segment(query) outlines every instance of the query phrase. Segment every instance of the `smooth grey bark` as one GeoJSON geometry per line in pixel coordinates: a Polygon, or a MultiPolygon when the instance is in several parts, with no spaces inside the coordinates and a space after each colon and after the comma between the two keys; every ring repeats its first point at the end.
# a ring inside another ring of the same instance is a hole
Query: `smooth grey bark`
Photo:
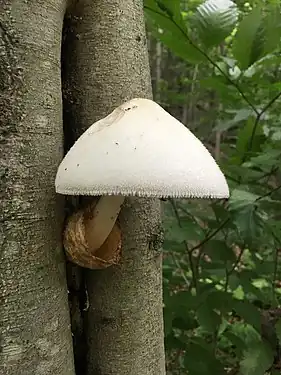
{"type": "MultiPolygon", "coordinates": [[[[101,271],[86,271],[86,275],[89,303],[85,324],[88,347],[88,354],[87,375],[165,375],[163,320],[162,315],[162,260],[159,247],[161,241],[160,220],[160,204],[158,200],[132,198],[127,200],[120,217],[123,240],[121,264],[101,271]]],[[[71,9],[66,25],[67,35],[65,43],[66,57],[63,71],[64,81],[65,118],[65,129],[68,134],[71,126],[74,130],[73,139],[77,136],[95,121],[109,113],[112,109],[128,99],[135,97],[152,97],[143,12],[143,4],[141,0],[81,0],[71,9]]]]}
{"type": "Polygon", "coordinates": [[[60,57],[61,35],[65,6],[65,0],[16,0],[12,1],[2,0],[0,6],[0,112],[1,119],[0,136],[0,178],[1,190],[0,213],[0,375],[73,375],[74,371],[71,335],[65,275],[65,265],[61,243],[61,237],[63,221],[63,201],[56,196],[54,189],[54,180],[57,167],[62,157],[63,149],[60,57]]]}

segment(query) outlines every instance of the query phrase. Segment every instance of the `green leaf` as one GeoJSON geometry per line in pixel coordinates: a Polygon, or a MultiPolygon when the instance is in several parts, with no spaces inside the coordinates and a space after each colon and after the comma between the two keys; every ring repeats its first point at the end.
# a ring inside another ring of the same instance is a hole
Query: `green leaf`
{"type": "Polygon", "coordinates": [[[179,243],[190,240],[202,240],[204,237],[204,232],[198,223],[197,223],[193,221],[188,218],[182,218],[181,221],[181,226],[175,221],[171,222],[167,228],[166,227],[165,235],[165,239],[170,241],[170,244],[172,240],[173,241],[179,243]]]}
{"type": "Polygon", "coordinates": [[[185,60],[197,63],[203,60],[204,56],[202,54],[192,43],[189,39],[188,32],[180,11],[180,8],[168,1],[164,1],[146,0],[144,4],[144,8],[146,19],[149,29],[155,38],[160,41],[177,55],[185,60]]]}
{"type": "Polygon", "coordinates": [[[193,375],[211,375],[209,374],[223,375],[227,373],[224,370],[223,366],[215,356],[210,347],[209,351],[207,348],[196,343],[191,343],[186,350],[184,361],[185,368],[188,370],[188,374],[193,375]]]}
{"type": "Polygon", "coordinates": [[[195,297],[189,292],[185,291],[181,291],[179,292],[174,294],[165,299],[165,303],[166,307],[171,309],[174,311],[180,311],[184,309],[191,309],[195,307],[196,305],[196,297],[195,297]]]}
{"type": "Polygon", "coordinates": [[[235,298],[234,300],[231,294],[220,290],[213,290],[215,291],[210,291],[210,292],[206,297],[206,302],[210,308],[218,310],[225,312],[230,312],[233,308],[233,304],[237,302],[236,301],[235,298]]]}
{"type": "Polygon", "coordinates": [[[242,69],[246,69],[250,66],[260,58],[262,57],[263,51],[263,47],[264,43],[262,29],[262,9],[259,7],[255,7],[241,22],[238,28],[233,47],[233,54],[242,69]]]}
{"type": "Polygon", "coordinates": [[[238,19],[238,10],[236,4],[230,0],[207,0],[202,4],[198,7],[193,19],[193,24],[197,30],[199,35],[200,39],[207,48],[218,45],[231,33],[235,26],[238,19]]]}
{"type": "Polygon", "coordinates": [[[215,240],[210,240],[205,244],[204,249],[204,253],[208,255],[211,259],[211,261],[220,261],[225,263],[226,262],[235,262],[236,258],[236,257],[232,249],[228,247],[225,241],[215,240]]]}
{"type": "Polygon", "coordinates": [[[228,210],[224,206],[219,203],[212,203],[210,204],[215,215],[217,220],[217,222],[222,222],[226,220],[229,216],[228,210]]]}
{"type": "Polygon", "coordinates": [[[275,47],[280,47],[281,24],[281,12],[280,5],[270,5],[272,6],[268,6],[268,11],[264,20],[265,36],[264,55],[268,54],[275,50],[277,48],[275,47]]]}
{"type": "Polygon", "coordinates": [[[221,317],[205,303],[201,305],[199,309],[197,311],[197,318],[200,325],[204,330],[210,333],[215,333],[221,323],[221,317]]]}
{"type": "Polygon", "coordinates": [[[266,343],[260,342],[249,348],[243,353],[244,357],[240,364],[240,371],[241,375],[264,375],[268,369],[272,366],[273,360],[273,354],[271,348],[266,343]]]}
{"type": "MultiPolygon", "coordinates": [[[[183,25],[182,15],[181,13],[180,4],[180,0],[172,0],[174,1],[166,0],[157,0],[155,1],[159,8],[171,18],[175,19],[176,20],[183,25]]],[[[149,3],[147,2],[149,1],[145,1],[145,4],[149,3]]]]}
{"type": "Polygon", "coordinates": [[[261,166],[270,167],[274,166],[279,163],[281,152],[280,150],[272,149],[268,149],[263,152],[263,153],[251,158],[250,159],[249,161],[244,163],[242,167],[247,167],[247,168],[255,166],[261,166]]]}
{"type": "Polygon", "coordinates": [[[240,349],[244,347],[245,346],[244,342],[239,335],[227,330],[223,332],[223,335],[235,346],[240,349]]]}
{"type": "Polygon", "coordinates": [[[195,319],[187,313],[183,314],[185,315],[182,314],[175,317],[172,322],[174,328],[180,329],[183,330],[190,330],[194,329],[198,327],[198,325],[195,319]]]}
{"type": "Polygon", "coordinates": [[[229,202],[229,210],[233,222],[236,226],[240,235],[246,244],[247,243],[249,245],[256,240],[257,240],[265,224],[265,218],[262,211],[258,209],[258,205],[257,200],[259,196],[250,192],[238,189],[233,189],[229,202]]]}
{"type": "Polygon", "coordinates": [[[251,325],[259,332],[260,332],[261,326],[261,315],[258,309],[252,304],[247,301],[243,301],[237,300],[234,304],[234,309],[239,316],[247,323],[251,325]]]}
{"type": "Polygon", "coordinates": [[[216,127],[215,129],[217,130],[224,131],[228,130],[233,127],[242,122],[243,121],[247,120],[249,117],[253,115],[253,110],[247,108],[238,109],[233,119],[229,121],[219,123],[216,127]]]}
{"type": "Polygon", "coordinates": [[[259,196],[250,192],[244,190],[238,189],[234,189],[231,194],[229,201],[229,210],[231,211],[235,211],[243,209],[248,207],[254,205],[259,196]]]}
{"type": "Polygon", "coordinates": [[[279,6],[270,6],[265,10],[260,6],[255,6],[252,10],[241,22],[238,28],[233,47],[233,54],[242,69],[246,69],[263,57],[277,48],[280,42],[281,19],[279,6]]]}
{"type": "Polygon", "coordinates": [[[261,123],[256,123],[256,119],[252,116],[249,116],[245,124],[240,130],[238,134],[236,146],[237,155],[237,159],[238,163],[244,162],[255,152],[261,151],[261,147],[262,143],[266,140],[261,123]]]}
{"type": "Polygon", "coordinates": [[[165,348],[180,350],[185,350],[185,343],[182,342],[179,338],[175,337],[173,333],[169,333],[165,338],[165,348]]]}
{"type": "Polygon", "coordinates": [[[246,323],[244,323],[240,321],[234,320],[230,326],[229,325],[228,331],[239,338],[240,343],[238,346],[242,348],[243,350],[248,348],[249,347],[253,346],[261,341],[261,336],[254,327],[246,323]]]}

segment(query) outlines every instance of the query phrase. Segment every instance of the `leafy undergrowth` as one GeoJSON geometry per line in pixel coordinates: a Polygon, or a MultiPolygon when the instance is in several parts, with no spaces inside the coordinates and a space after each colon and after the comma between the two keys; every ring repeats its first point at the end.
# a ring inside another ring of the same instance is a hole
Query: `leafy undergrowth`
{"type": "Polygon", "coordinates": [[[188,110],[192,112],[192,121],[187,124],[202,140],[215,156],[229,183],[231,195],[229,201],[203,201],[169,200],[164,205],[165,240],[164,245],[164,300],[165,334],[168,374],[212,375],[229,374],[253,375],[276,374],[281,373],[281,276],[280,272],[281,240],[281,174],[280,170],[281,162],[281,63],[280,45],[281,29],[281,15],[279,2],[209,0],[205,2],[194,0],[186,2],[178,0],[145,0],[145,12],[150,33],[164,46],[162,56],[168,73],[163,72],[160,87],[160,102],[173,112],[179,113],[188,102],[188,110]]]}

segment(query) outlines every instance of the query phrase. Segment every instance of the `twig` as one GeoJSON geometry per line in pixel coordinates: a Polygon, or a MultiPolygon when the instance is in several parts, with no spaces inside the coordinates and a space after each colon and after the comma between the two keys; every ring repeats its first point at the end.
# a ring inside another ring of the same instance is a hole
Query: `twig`
{"type": "MultiPolygon", "coordinates": [[[[192,253],[189,251],[187,242],[188,241],[184,240],[184,244],[186,252],[187,252],[191,270],[192,274],[192,282],[194,286],[197,292],[198,286],[196,275],[196,271],[194,267],[192,256],[192,253]]],[[[172,206],[174,213],[178,223],[179,227],[182,228],[181,219],[178,212],[176,205],[173,199],[170,199],[170,202],[172,206]]]]}
{"type": "Polygon", "coordinates": [[[249,146],[247,150],[244,154],[242,160],[242,162],[243,164],[246,158],[246,153],[252,150],[254,138],[257,130],[258,125],[262,116],[274,103],[281,95],[281,92],[280,92],[274,96],[262,109],[261,111],[256,112],[256,117],[252,132],[251,137],[249,142],[249,146]]]}
{"type": "Polygon", "coordinates": [[[202,241],[190,249],[189,252],[191,253],[201,247],[215,236],[218,232],[222,230],[225,225],[230,221],[230,218],[227,218],[220,224],[218,228],[217,228],[203,239],[202,241]]]}
{"type": "Polygon", "coordinates": [[[269,196],[275,192],[281,189],[281,185],[278,186],[265,194],[259,197],[255,200],[256,202],[261,200],[269,196]]]}

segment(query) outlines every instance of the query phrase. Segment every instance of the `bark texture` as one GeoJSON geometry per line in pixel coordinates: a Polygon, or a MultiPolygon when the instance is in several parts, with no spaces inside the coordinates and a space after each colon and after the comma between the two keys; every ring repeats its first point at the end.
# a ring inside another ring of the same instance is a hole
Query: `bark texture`
{"type": "MultiPolygon", "coordinates": [[[[123,245],[121,265],[112,267],[101,271],[85,271],[89,302],[84,329],[86,333],[88,346],[87,375],[163,375],[165,371],[162,310],[162,261],[159,249],[161,242],[160,217],[160,205],[157,200],[132,198],[127,199],[120,218],[123,245]]],[[[65,130],[68,135],[72,125],[72,140],[76,138],[92,123],[110,112],[124,101],[136,97],[151,97],[150,78],[143,13],[143,5],[141,0],[81,0],[71,7],[66,24],[65,54],[63,71],[64,81],[65,117],[65,130]]]]}
{"type": "Polygon", "coordinates": [[[62,249],[63,202],[57,198],[54,189],[54,180],[57,168],[63,153],[63,143],[60,58],[62,24],[65,10],[65,0],[1,0],[0,5],[0,113],[1,118],[0,137],[0,183],[1,189],[0,214],[0,375],[73,375],[74,371],[71,335],[65,276],[65,264],[62,249]]]}

